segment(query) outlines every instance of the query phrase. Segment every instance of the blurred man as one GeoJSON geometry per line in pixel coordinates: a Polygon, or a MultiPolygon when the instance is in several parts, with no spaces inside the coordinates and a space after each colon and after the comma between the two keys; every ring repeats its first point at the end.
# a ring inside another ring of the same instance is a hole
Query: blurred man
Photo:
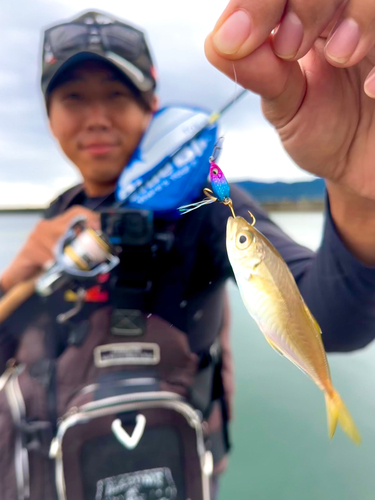
{"type": "MultiPolygon", "coordinates": [[[[371,183],[358,185],[361,175],[346,176],[355,187],[352,191],[342,185],[343,173],[335,168],[340,165],[360,165],[366,175],[371,174],[362,157],[363,148],[355,146],[355,138],[366,141],[366,128],[349,127],[349,120],[338,111],[343,102],[324,98],[328,90],[333,95],[336,82],[331,65],[325,63],[330,89],[317,89],[311,98],[312,108],[308,109],[304,91],[306,83],[297,63],[286,63],[275,56],[271,45],[266,42],[252,54],[255,48],[267,35],[255,32],[257,38],[238,50],[230,47],[230,36],[235,37],[231,26],[241,23],[254,2],[243,8],[232,2],[223,18],[233,11],[239,12],[230,26],[219,29],[224,21],[220,21],[214,36],[209,37],[206,48],[209,59],[224,72],[230,73],[231,61],[235,60],[240,83],[256,91],[265,92],[265,113],[279,128],[286,146],[300,166],[327,178],[329,196],[323,242],[317,254],[300,246],[281,231],[252,199],[232,185],[231,194],[236,214],[245,217],[250,208],[257,220],[257,228],[274,244],[288,264],[310,309],[322,327],[325,346],[328,351],[350,351],[367,345],[374,337],[373,321],[375,272],[365,264],[373,264],[372,231],[357,232],[362,223],[372,224],[372,201],[366,198],[371,183]],[[320,114],[324,116],[320,127],[314,126],[320,114]],[[329,138],[322,147],[323,136],[329,138]],[[350,157],[349,147],[355,148],[350,157]]],[[[64,193],[47,210],[46,219],[39,223],[15,259],[2,275],[1,286],[4,293],[42,271],[52,258],[56,242],[63,236],[74,217],[83,213],[93,229],[99,228],[100,221],[98,212],[113,205],[116,182],[148,126],[157,107],[155,71],[143,33],[128,24],[98,12],[87,12],[71,22],[55,26],[46,31],[44,42],[42,84],[51,131],[65,154],[81,172],[83,184],[64,193]]],[[[200,398],[207,402],[200,410],[208,424],[205,443],[215,459],[211,496],[216,499],[218,477],[225,466],[225,457],[229,448],[227,429],[232,395],[232,374],[228,336],[228,312],[226,304],[225,283],[232,274],[225,247],[225,228],[228,215],[227,208],[220,204],[215,204],[172,222],[156,216],[155,227],[173,235],[174,243],[168,254],[151,262],[146,281],[152,283],[143,307],[131,305],[125,295],[121,310],[141,310],[166,325],[160,331],[160,341],[171,326],[184,333],[191,352],[199,360],[191,387],[200,389],[200,398]],[[220,362],[215,361],[213,346],[221,352],[220,362]]],[[[74,332],[84,324],[88,325],[80,345],[67,342],[73,326],[68,324],[63,334],[55,317],[69,307],[67,295],[58,295],[47,304],[34,296],[2,326],[1,338],[16,362],[25,364],[29,379],[42,378],[54,430],[59,412],[59,383],[68,379],[71,392],[95,382],[90,364],[80,380],[74,378],[79,366],[69,371],[63,366],[68,354],[93,349],[97,314],[107,310],[111,302],[110,295],[97,293],[97,302],[88,301],[74,323],[74,332]]],[[[44,499],[39,486],[54,474],[46,467],[37,471],[34,466],[30,479],[31,489],[44,499]]],[[[134,252],[128,259],[135,277],[142,274],[145,267],[134,252]]],[[[358,120],[370,112],[351,100],[351,123],[355,112],[358,120]]],[[[15,445],[15,439],[4,423],[2,431],[9,449],[15,445]]],[[[108,323],[103,322],[107,343],[118,341],[108,323]]],[[[269,11],[261,9],[264,23],[270,33],[269,11]]],[[[4,482],[8,465],[1,466],[0,485],[4,482]]],[[[179,354],[171,352],[177,368],[179,354]]],[[[29,394],[26,405],[33,406],[33,397],[29,394]]],[[[198,409],[197,397],[189,401],[198,409]]],[[[5,403],[0,402],[0,410],[5,411],[5,403]]],[[[141,335],[148,335],[148,325],[141,335]]]]}

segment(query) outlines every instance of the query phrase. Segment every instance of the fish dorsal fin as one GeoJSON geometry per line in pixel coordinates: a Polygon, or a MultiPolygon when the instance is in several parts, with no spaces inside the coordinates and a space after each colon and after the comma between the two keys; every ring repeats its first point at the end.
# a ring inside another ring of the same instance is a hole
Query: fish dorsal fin
{"type": "Polygon", "coordinates": [[[284,355],[281,350],[277,347],[275,343],[272,341],[266,336],[265,337],[266,339],[269,344],[279,355],[284,356],[284,355]]]}
{"type": "Polygon", "coordinates": [[[305,302],[303,302],[304,307],[307,315],[311,320],[313,323],[317,331],[322,335],[322,332],[320,327],[317,321],[314,317],[311,312],[307,306],[305,302]]]}

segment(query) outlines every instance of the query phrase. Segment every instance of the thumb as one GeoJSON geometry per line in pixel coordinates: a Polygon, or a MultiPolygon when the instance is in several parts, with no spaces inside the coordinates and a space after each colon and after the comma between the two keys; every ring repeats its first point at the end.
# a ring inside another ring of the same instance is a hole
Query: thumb
{"type": "Polygon", "coordinates": [[[263,111],[266,117],[276,128],[280,128],[289,122],[298,111],[304,99],[306,88],[306,80],[303,72],[298,62],[291,62],[280,59],[275,55],[269,39],[253,52],[240,59],[233,60],[218,53],[215,49],[211,33],[205,41],[205,53],[207,58],[212,65],[245,88],[261,96],[262,100],[263,111]]]}

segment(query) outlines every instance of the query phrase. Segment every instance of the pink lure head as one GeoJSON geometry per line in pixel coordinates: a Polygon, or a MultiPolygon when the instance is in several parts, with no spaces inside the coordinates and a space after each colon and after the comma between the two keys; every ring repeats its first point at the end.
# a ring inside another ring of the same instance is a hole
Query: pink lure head
{"type": "Polygon", "coordinates": [[[230,197],[230,188],[228,183],[222,171],[218,165],[212,162],[210,168],[210,180],[213,192],[218,199],[221,203],[225,199],[230,197]]]}
{"type": "Polygon", "coordinates": [[[210,177],[210,181],[211,183],[220,181],[221,179],[225,179],[225,177],[221,169],[220,168],[216,163],[212,162],[210,166],[210,174],[209,172],[210,177]]]}

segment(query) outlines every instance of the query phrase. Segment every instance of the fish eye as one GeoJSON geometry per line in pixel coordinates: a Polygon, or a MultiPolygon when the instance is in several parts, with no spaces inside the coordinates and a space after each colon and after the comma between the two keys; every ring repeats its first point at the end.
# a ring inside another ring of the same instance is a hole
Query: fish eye
{"type": "Polygon", "coordinates": [[[252,239],[249,235],[242,233],[240,233],[237,238],[237,247],[242,250],[245,249],[247,249],[250,245],[252,241],[252,239]]]}
{"type": "Polygon", "coordinates": [[[215,167],[212,171],[213,174],[216,175],[218,174],[218,171],[215,167]]]}

